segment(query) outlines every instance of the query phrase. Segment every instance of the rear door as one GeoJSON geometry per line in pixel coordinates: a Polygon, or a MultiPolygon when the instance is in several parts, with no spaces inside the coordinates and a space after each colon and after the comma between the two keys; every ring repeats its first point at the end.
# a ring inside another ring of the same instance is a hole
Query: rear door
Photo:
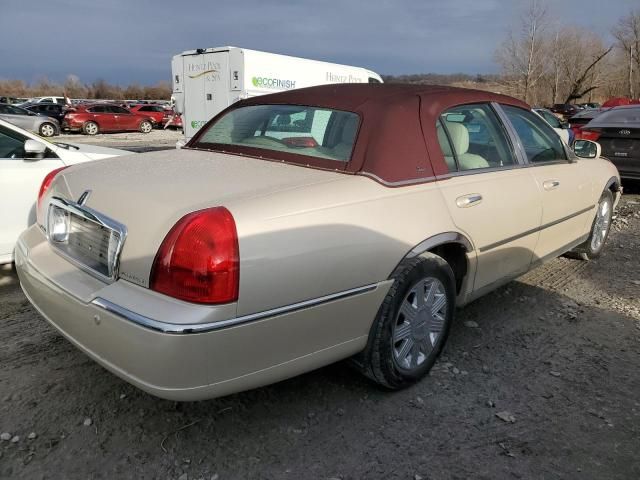
{"type": "Polygon", "coordinates": [[[535,249],[535,260],[541,260],[561,254],[585,233],[593,216],[594,206],[591,202],[593,185],[588,173],[588,160],[570,160],[562,142],[548,124],[532,112],[518,107],[503,105],[501,107],[517,135],[520,147],[526,156],[530,171],[534,178],[542,199],[542,215],[539,239],[535,249]]]}
{"type": "Polygon", "coordinates": [[[437,126],[439,142],[451,175],[438,182],[452,218],[457,227],[473,241],[477,254],[477,266],[473,290],[491,289],[497,283],[525,272],[530,266],[537,239],[542,209],[539,190],[529,170],[521,162],[503,124],[491,105],[487,103],[458,106],[447,111],[440,118],[437,126]]]}
{"type": "Polygon", "coordinates": [[[185,120],[184,129],[186,139],[190,138],[211,118],[229,105],[228,97],[229,93],[229,78],[226,73],[228,69],[228,51],[217,52],[183,56],[184,69],[183,84],[185,100],[183,120],[185,120]]]}
{"type": "Polygon", "coordinates": [[[16,241],[21,232],[36,221],[36,203],[40,184],[48,172],[63,165],[62,161],[49,151],[48,158],[37,160],[24,160],[24,143],[28,138],[15,131],[0,125],[0,219],[2,219],[2,228],[0,228],[0,262],[10,261],[16,241]]]}

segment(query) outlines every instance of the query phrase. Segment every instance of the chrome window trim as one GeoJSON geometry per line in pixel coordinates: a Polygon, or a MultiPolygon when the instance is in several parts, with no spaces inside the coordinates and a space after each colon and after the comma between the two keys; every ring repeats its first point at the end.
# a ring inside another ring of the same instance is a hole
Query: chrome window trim
{"type": "Polygon", "coordinates": [[[372,179],[381,184],[385,186],[392,187],[396,187],[413,185],[433,182],[437,177],[432,175],[430,176],[413,179],[392,182],[385,180],[378,176],[372,173],[368,172],[356,172],[356,175],[367,177],[372,179]]]}
{"type": "Polygon", "coordinates": [[[55,242],[52,242],[46,229],[43,227],[47,240],[53,251],[60,255],[82,270],[96,278],[107,283],[112,283],[118,278],[120,257],[127,234],[127,230],[126,226],[84,205],[58,197],[52,197],[49,202],[48,211],[54,206],[64,209],[87,220],[114,231],[119,234],[119,240],[116,247],[112,276],[107,276],[100,273],[67,254],[56,246],[55,242]]]}
{"type": "Polygon", "coordinates": [[[367,285],[292,304],[234,318],[205,323],[189,324],[178,324],[159,321],[132,311],[103,298],[97,296],[90,304],[95,306],[142,327],[168,334],[193,334],[209,332],[245,324],[265,319],[269,317],[291,313],[299,310],[314,307],[329,302],[372,291],[379,287],[377,283],[367,285]]]}
{"type": "Polygon", "coordinates": [[[493,167],[472,169],[454,172],[451,172],[447,174],[435,176],[437,180],[443,180],[452,177],[481,174],[486,173],[499,172],[515,170],[528,167],[526,165],[516,164],[500,167],[493,167]]]}

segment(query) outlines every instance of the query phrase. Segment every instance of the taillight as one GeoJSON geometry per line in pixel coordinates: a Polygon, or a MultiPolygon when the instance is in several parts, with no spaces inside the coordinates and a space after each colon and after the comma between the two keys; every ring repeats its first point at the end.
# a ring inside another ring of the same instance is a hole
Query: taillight
{"type": "Polygon", "coordinates": [[[42,225],[42,212],[40,212],[42,199],[51,185],[56,176],[60,171],[64,170],[67,166],[62,167],[58,168],[51,171],[45,176],[41,184],[38,195],[37,202],[37,211],[38,219],[42,225]]]}
{"type": "Polygon", "coordinates": [[[576,139],[581,139],[585,140],[596,141],[598,140],[600,136],[600,132],[589,130],[587,130],[583,129],[576,133],[576,139]]]}
{"type": "Polygon", "coordinates": [[[209,304],[220,304],[236,301],[238,297],[239,283],[239,250],[237,233],[234,218],[225,207],[216,207],[191,213],[181,218],[168,233],[157,252],[151,272],[150,281],[150,289],[169,296],[190,302],[209,304]]]}

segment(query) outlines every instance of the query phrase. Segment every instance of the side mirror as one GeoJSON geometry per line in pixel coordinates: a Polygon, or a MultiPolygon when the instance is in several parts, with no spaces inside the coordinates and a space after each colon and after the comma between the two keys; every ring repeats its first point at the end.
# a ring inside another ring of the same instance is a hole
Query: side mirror
{"type": "Polygon", "coordinates": [[[573,144],[573,150],[576,155],[581,158],[599,158],[601,155],[601,146],[596,142],[591,141],[587,140],[576,140],[573,144]]]}
{"type": "Polygon", "coordinates": [[[46,150],[46,145],[42,143],[31,139],[25,141],[24,145],[25,159],[38,160],[44,158],[46,150]]]}
{"type": "Polygon", "coordinates": [[[569,129],[570,127],[570,126],[569,122],[565,121],[561,122],[560,121],[560,125],[562,129],[569,129]]]}

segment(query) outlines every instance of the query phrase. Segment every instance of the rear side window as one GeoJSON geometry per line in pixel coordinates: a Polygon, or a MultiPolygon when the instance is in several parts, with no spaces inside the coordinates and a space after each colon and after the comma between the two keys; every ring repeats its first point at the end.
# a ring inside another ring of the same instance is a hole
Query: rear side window
{"type": "MultiPolygon", "coordinates": [[[[359,124],[359,117],[356,113],[306,106],[284,105],[257,105],[244,107],[232,110],[206,129],[193,146],[197,148],[211,148],[211,145],[230,145],[297,154],[344,162],[348,162],[354,145],[359,124]]],[[[277,154],[271,157],[278,158],[277,154]]]]}
{"type": "Polygon", "coordinates": [[[500,168],[515,165],[516,161],[511,144],[503,127],[492,108],[487,103],[458,106],[446,111],[441,116],[436,125],[439,144],[450,172],[473,170],[487,168],[500,168]]]}
{"type": "Polygon", "coordinates": [[[532,112],[517,107],[506,105],[501,106],[512,124],[521,141],[526,152],[529,163],[540,163],[554,161],[561,161],[567,159],[565,150],[562,141],[555,131],[543,120],[532,112]]]}

